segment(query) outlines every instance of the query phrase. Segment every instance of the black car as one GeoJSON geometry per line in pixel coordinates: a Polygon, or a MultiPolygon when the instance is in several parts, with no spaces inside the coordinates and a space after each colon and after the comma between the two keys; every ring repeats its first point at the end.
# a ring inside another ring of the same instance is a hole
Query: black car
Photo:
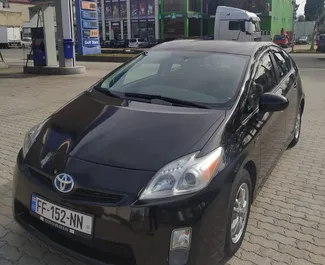
{"type": "Polygon", "coordinates": [[[275,44],[259,42],[181,40],[160,44],[122,65],[29,131],[18,155],[14,176],[13,193],[13,211],[15,220],[28,231],[59,250],[94,264],[181,265],[212,265],[227,256],[231,256],[240,248],[245,232],[252,201],[284,151],[298,143],[305,100],[298,68],[289,55],[275,44]]]}

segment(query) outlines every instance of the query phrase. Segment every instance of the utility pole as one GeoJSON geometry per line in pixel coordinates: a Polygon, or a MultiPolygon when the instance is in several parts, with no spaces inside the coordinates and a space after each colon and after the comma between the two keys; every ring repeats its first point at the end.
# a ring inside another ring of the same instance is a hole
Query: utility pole
{"type": "Polygon", "coordinates": [[[295,23],[296,19],[297,11],[299,7],[299,6],[300,5],[296,4],[296,0],[293,0],[292,3],[293,8],[292,21],[292,42],[291,51],[294,52],[295,35],[295,23]]]}

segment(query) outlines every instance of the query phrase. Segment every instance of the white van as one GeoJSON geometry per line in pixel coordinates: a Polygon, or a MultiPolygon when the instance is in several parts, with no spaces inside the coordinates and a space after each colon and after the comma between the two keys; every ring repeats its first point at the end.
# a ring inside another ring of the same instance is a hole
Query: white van
{"type": "Polygon", "coordinates": [[[130,40],[129,43],[129,48],[140,48],[141,44],[145,43],[145,40],[144,39],[134,38],[130,40]]]}
{"type": "Polygon", "coordinates": [[[218,6],[216,13],[215,19],[214,40],[227,40],[250,41],[261,41],[260,18],[255,14],[242,9],[235,8],[224,6],[218,6]]]}

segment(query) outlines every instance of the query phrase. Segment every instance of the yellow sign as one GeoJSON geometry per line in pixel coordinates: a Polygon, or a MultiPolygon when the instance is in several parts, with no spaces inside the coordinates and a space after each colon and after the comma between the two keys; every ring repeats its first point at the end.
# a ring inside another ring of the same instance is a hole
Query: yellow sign
{"type": "Polygon", "coordinates": [[[97,10],[97,3],[95,2],[83,1],[81,2],[82,4],[82,9],[87,10],[93,10],[93,11],[97,10]]]}
{"type": "Polygon", "coordinates": [[[99,33],[97,29],[93,29],[95,30],[90,30],[90,37],[98,37],[99,35],[99,33]]]}

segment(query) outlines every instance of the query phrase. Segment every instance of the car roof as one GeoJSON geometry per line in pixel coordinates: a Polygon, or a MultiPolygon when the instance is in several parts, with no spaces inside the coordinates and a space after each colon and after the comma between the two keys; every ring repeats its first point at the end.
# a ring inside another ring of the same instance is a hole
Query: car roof
{"type": "Polygon", "coordinates": [[[151,50],[171,50],[178,51],[176,50],[183,51],[198,51],[216,53],[225,53],[241,55],[245,55],[249,56],[254,55],[257,50],[265,47],[266,46],[274,46],[273,42],[243,42],[237,41],[215,40],[177,40],[173,41],[167,42],[154,46],[151,50]]]}

